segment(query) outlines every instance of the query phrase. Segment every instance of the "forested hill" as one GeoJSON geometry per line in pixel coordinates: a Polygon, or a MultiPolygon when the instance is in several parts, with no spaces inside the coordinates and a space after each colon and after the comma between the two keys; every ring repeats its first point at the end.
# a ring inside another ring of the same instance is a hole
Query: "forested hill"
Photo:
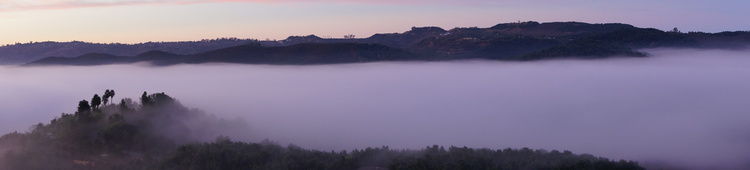
{"type": "Polygon", "coordinates": [[[294,169],[446,169],[611,169],[616,170],[643,169],[637,162],[627,161],[617,161],[586,154],[575,154],[569,151],[518,149],[475,149],[464,147],[454,147],[432,146],[417,150],[401,150],[391,149],[386,146],[345,151],[332,151],[328,152],[306,149],[293,145],[283,146],[267,140],[257,143],[233,141],[222,134],[230,136],[237,135],[232,133],[249,131],[246,123],[240,120],[226,120],[206,114],[197,109],[190,109],[180,104],[178,100],[163,93],[142,93],[138,103],[124,97],[115,103],[115,90],[106,90],[101,96],[96,94],[89,100],[78,101],[77,108],[73,114],[64,113],[46,123],[41,123],[32,126],[28,132],[14,132],[0,136],[0,170],[35,169],[54,169],[58,170],[79,169],[232,169],[271,169],[275,170],[294,169]]]}
{"type": "Polygon", "coordinates": [[[217,39],[208,39],[197,41],[165,42],[149,42],[133,44],[112,43],[108,44],[83,42],[79,41],[65,42],[38,42],[18,43],[2,46],[0,46],[0,65],[5,65],[22,64],[48,57],[61,57],[66,58],[75,57],[91,53],[101,53],[116,56],[132,56],[146,52],[157,50],[177,54],[192,54],[230,47],[252,43],[257,43],[257,40],[251,39],[223,38],[217,39]]]}
{"type": "Polygon", "coordinates": [[[214,63],[271,64],[287,65],[324,64],[351,63],[381,61],[401,61],[418,60],[417,56],[404,50],[376,44],[342,43],[308,43],[274,47],[263,47],[256,43],[227,48],[201,53],[189,55],[180,55],[159,51],[152,51],[130,57],[126,56],[116,56],[100,53],[92,53],[73,58],[57,57],[49,57],[27,64],[28,65],[92,65],[115,64],[125,64],[139,62],[149,62],[155,65],[160,65],[214,63]]]}
{"type": "Polygon", "coordinates": [[[222,45],[205,46],[212,44],[201,42],[188,43],[184,45],[174,44],[168,48],[139,48],[140,50],[126,50],[127,54],[120,52],[105,52],[144,46],[138,44],[125,47],[110,45],[87,49],[79,48],[72,48],[66,51],[88,52],[92,54],[76,56],[62,55],[52,49],[32,48],[43,44],[25,44],[0,47],[0,64],[23,61],[31,62],[27,65],[90,65],[128,63],[145,61],[163,65],[186,63],[224,62],[229,63],[260,64],[325,64],[382,61],[400,61],[419,60],[434,61],[464,59],[481,59],[522,61],[561,58],[574,58],[641,57],[649,55],[637,50],[645,48],[747,48],[750,44],[750,32],[742,31],[714,33],[691,32],[685,33],[675,29],[667,31],[650,28],[638,28],[631,25],[618,23],[600,24],[593,24],[577,22],[560,22],[540,23],[532,21],[528,22],[505,23],[486,28],[469,27],[446,30],[438,27],[414,27],[410,30],[402,33],[378,34],[365,38],[356,38],[352,35],[345,38],[322,38],[314,35],[302,36],[291,36],[286,39],[277,41],[268,40],[264,41],[252,40],[216,41],[222,45]],[[7,57],[9,49],[18,49],[22,46],[29,46],[35,53],[47,55],[52,58],[37,60],[39,56],[33,57],[7,57]],[[154,50],[162,51],[161,55],[151,55],[144,57],[138,54],[154,50]]]}

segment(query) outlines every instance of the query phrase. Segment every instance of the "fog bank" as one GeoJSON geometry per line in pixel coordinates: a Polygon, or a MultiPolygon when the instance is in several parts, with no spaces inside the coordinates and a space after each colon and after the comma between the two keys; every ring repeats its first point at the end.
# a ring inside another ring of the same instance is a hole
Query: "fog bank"
{"type": "Polygon", "coordinates": [[[143,91],[167,93],[188,107],[199,108],[223,118],[243,117],[251,128],[236,130],[247,132],[251,136],[232,136],[237,139],[257,141],[267,138],[284,144],[289,143],[312,149],[335,150],[383,146],[394,148],[421,148],[431,144],[494,148],[521,147],[566,150],[611,158],[673,164],[699,169],[710,168],[720,169],[750,167],[750,104],[750,51],[684,50],[653,49],[647,51],[655,57],[596,60],[571,60],[524,62],[503,62],[487,61],[380,63],[310,66],[231,65],[227,64],[185,65],[158,67],[123,65],[85,67],[0,67],[0,133],[25,130],[32,124],[48,121],[63,112],[74,113],[77,102],[108,89],[116,89],[115,102],[124,97],[137,99],[143,91]]]}

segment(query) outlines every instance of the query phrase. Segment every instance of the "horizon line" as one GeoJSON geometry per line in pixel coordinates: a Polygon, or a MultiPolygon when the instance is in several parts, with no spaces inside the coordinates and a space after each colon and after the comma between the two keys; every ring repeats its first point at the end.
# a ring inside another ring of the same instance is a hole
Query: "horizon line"
{"type": "MultiPolygon", "coordinates": [[[[57,40],[50,40],[21,42],[17,42],[2,44],[0,44],[0,47],[3,47],[17,45],[24,45],[38,43],[70,43],[77,42],[95,44],[118,44],[131,45],[153,43],[168,43],[191,42],[196,42],[216,40],[229,39],[234,39],[242,41],[247,40],[253,40],[259,42],[266,42],[283,41],[291,37],[301,37],[314,36],[323,39],[346,39],[348,38],[341,37],[323,36],[319,36],[315,34],[309,34],[307,35],[290,35],[283,39],[273,39],[267,38],[263,39],[259,38],[251,38],[229,37],[204,38],[197,40],[164,40],[160,41],[154,40],[135,42],[118,42],[114,41],[110,42],[100,42],[76,40],[65,40],[61,41],[57,40]]],[[[576,21],[557,21],[549,22],[527,21],[519,21],[515,22],[498,23],[494,25],[504,24],[521,23],[529,22],[548,23],[556,23],[575,22],[591,24],[625,24],[630,25],[632,24],[614,22],[606,23],[592,23],[576,21]]],[[[727,30],[723,31],[715,32],[691,31],[684,33],[711,33],[734,32],[750,32],[750,30],[735,30],[733,31],[727,30]]],[[[439,28],[444,29],[444,28],[437,26],[412,26],[411,29],[403,32],[396,32],[401,33],[407,32],[415,28],[420,28],[435,27],[439,28]]],[[[365,37],[349,38],[348,39],[363,39],[369,38],[375,35],[382,34],[394,34],[392,33],[384,33],[374,33],[369,36],[365,37]]],[[[451,29],[445,30],[448,31],[455,29],[468,28],[480,28],[475,26],[470,26],[468,27],[455,27],[451,29]]],[[[647,28],[657,29],[663,31],[670,31],[651,27],[642,27],[647,28]]],[[[488,27],[480,27],[484,29],[491,28],[492,26],[488,27]]],[[[641,26],[636,28],[642,28],[641,26]]]]}

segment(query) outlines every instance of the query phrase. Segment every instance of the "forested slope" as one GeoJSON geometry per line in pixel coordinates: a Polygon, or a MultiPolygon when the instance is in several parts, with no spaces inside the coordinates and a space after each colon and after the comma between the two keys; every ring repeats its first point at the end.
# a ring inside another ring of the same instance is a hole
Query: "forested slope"
{"type": "Polygon", "coordinates": [[[73,114],[64,113],[47,123],[40,123],[32,126],[29,132],[14,132],[0,136],[0,169],[6,170],[27,169],[219,169],[373,169],[381,168],[396,169],[644,169],[636,162],[611,160],[586,154],[574,154],[569,151],[518,149],[478,149],[450,146],[446,148],[436,145],[417,150],[391,149],[386,146],[342,151],[322,151],[306,149],[293,145],[283,146],[267,140],[258,143],[234,141],[223,135],[231,132],[244,131],[248,128],[243,120],[227,120],[206,114],[197,109],[190,109],[180,104],[178,100],[163,93],[142,93],[138,103],[127,98],[122,98],[119,103],[114,103],[115,90],[106,90],[102,96],[95,94],[90,100],[80,100],[73,114]]]}

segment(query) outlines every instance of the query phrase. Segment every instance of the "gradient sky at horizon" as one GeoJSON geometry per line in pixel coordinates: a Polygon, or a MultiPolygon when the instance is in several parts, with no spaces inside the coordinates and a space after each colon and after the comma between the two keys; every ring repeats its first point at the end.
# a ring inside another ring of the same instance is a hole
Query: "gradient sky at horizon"
{"type": "Polygon", "coordinates": [[[224,37],[267,39],[283,39],[291,35],[315,35],[335,38],[351,33],[359,37],[368,37],[376,33],[404,32],[415,26],[437,26],[447,29],[458,27],[488,27],[500,23],[523,21],[551,22],[556,21],[577,21],[593,23],[626,23],[636,26],[668,30],[676,27],[683,31],[695,31],[710,32],[750,30],[750,24],[744,21],[750,14],[745,8],[750,6],[750,1],[729,0],[723,1],[678,1],[674,0],[654,1],[643,0],[627,1],[595,1],[579,0],[563,1],[541,0],[522,1],[456,0],[415,0],[411,1],[399,0],[283,0],[279,1],[267,0],[31,0],[0,0],[0,44],[23,43],[33,41],[82,41],[104,43],[118,42],[123,43],[132,43],[152,41],[188,41],[224,37]]]}

